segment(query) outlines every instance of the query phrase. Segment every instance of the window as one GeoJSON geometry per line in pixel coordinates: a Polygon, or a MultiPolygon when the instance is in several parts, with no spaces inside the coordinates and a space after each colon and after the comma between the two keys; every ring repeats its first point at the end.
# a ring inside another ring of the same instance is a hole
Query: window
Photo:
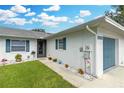
{"type": "Polygon", "coordinates": [[[59,39],[59,49],[64,49],[64,43],[63,39],[59,39]]]}
{"type": "Polygon", "coordinates": [[[62,49],[66,50],[66,38],[61,38],[63,39],[56,39],[56,49],[62,49]]]}
{"type": "Polygon", "coordinates": [[[30,50],[30,44],[29,40],[14,40],[6,39],[6,52],[14,52],[21,51],[24,52],[22,51],[29,52],[30,50]]]}
{"type": "Polygon", "coordinates": [[[11,40],[11,51],[25,51],[26,49],[26,41],[24,40],[11,40]]]}

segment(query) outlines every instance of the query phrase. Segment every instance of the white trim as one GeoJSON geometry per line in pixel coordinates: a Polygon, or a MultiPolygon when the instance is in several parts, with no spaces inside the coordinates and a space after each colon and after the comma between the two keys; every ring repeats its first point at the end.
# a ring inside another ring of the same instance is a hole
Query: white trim
{"type": "Polygon", "coordinates": [[[109,23],[122,30],[123,32],[124,30],[124,26],[121,25],[115,21],[107,17],[105,17],[105,21],[109,23]]]}

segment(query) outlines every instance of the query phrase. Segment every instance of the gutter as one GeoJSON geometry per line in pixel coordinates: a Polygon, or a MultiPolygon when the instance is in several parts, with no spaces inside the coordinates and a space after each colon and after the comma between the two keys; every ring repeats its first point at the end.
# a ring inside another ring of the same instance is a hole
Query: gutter
{"type": "Polygon", "coordinates": [[[123,31],[124,31],[124,26],[121,25],[115,21],[108,17],[105,17],[105,21],[113,25],[123,31]]]}
{"type": "Polygon", "coordinates": [[[91,30],[87,24],[86,28],[88,31],[95,35],[97,35],[92,29],[91,30]]]}

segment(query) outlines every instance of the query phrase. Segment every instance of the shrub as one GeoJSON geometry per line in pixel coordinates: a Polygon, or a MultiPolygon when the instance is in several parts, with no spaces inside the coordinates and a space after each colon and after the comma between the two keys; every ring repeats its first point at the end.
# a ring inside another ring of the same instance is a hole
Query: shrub
{"type": "Polygon", "coordinates": [[[48,57],[49,60],[52,60],[52,57],[48,57]]]}
{"type": "Polygon", "coordinates": [[[79,74],[83,75],[84,73],[84,71],[80,68],[79,67],[78,72],[79,74]]]}
{"type": "Polygon", "coordinates": [[[54,57],[53,62],[57,62],[57,58],[55,58],[54,57]]]}
{"type": "Polygon", "coordinates": [[[18,54],[15,56],[16,62],[18,62],[22,61],[22,55],[20,54],[18,54]]]}
{"type": "Polygon", "coordinates": [[[65,64],[65,68],[68,68],[70,66],[67,64],[65,64]]]}

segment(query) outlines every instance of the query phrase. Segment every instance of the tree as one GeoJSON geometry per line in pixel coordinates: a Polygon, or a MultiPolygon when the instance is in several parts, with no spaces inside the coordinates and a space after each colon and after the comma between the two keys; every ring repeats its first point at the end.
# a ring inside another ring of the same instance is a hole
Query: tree
{"type": "Polygon", "coordinates": [[[43,32],[45,32],[45,29],[41,29],[37,28],[39,29],[32,29],[32,31],[43,32]]]}
{"type": "Polygon", "coordinates": [[[113,10],[114,8],[115,12],[111,11],[107,11],[106,10],[105,15],[111,18],[117,22],[124,26],[124,6],[122,5],[113,5],[115,6],[111,6],[113,10]]]}

